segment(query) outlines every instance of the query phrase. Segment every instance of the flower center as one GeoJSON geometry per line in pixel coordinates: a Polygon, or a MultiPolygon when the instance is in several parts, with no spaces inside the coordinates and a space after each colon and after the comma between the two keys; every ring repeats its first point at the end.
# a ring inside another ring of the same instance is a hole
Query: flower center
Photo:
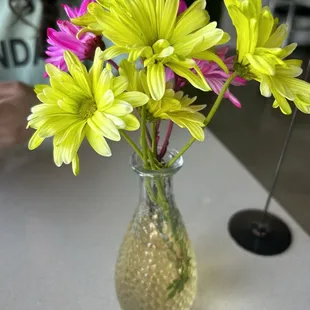
{"type": "Polygon", "coordinates": [[[96,111],[97,109],[97,107],[95,103],[92,99],[87,99],[89,100],[84,100],[81,104],[79,111],[79,114],[82,119],[87,119],[92,117],[96,111]]]}
{"type": "Polygon", "coordinates": [[[153,64],[156,62],[160,62],[164,63],[168,61],[170,57],[172,57],[174,53],[174,49],[167,40],[163,39],[158,39],[152,46],[152,51],[151,55],[146,57],[147,58],[144,63],[144,66],[151,65],[149,64],[153,64]]]}

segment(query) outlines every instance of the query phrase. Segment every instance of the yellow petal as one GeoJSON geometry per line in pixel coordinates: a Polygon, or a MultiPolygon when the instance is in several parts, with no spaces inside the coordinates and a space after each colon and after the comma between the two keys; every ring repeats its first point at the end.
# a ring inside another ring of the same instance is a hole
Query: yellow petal
{"type": "Polygon", "coordinates": [[[178,20],[172,36],[169,41],[170,43],[174,44],[176,41],[185,36],[196,31],[209,23],[210,19],[209,15],[205,9],[204,9],[206,5],[206,1],[202,0],[194,2],[179,18],[178,20]]]}
{"type": "Polygon", "coordinates": [[[44,88],[48,87],[50,85],[42,84],[37,84],[36,86],[35,84],[34,91],[37,95],[43,92],[44,88]]]}
{"type": "Polygon", "coordinates": [[[125,129],[126,125],[122,118],[123,117],[118,117],[107,113],[103,114],[113,122],[117,129],[125,129]]]}
{"type": "Polygon", "coordinates": [[[37,148],[41,145],[44,140],[44,138],[40,137],[39,132],[40,131],[36,131],[32,136],[30,140],[29,141],[28,146],[29,150],[33,150],[37,148]]]}
{"type": "Polygon", "coordinates": [[[179,6],[179,0],[168,0],[170,1],[165,1],[165,6],[164,4],[163,12],[161,17],[161,21],[158,21],[159,27],[160,27],[159,31],[158,36],[163,39],[169,39],[171,36],[175,27],[176,19],[179,6]]]}
{"type": "Polygon", "coordinates": [[[168,63],[167,66],[171,69],[177,74],[182,77],[183,77],[187,80],[195,87],[201,90],[206,91],[210,91],[210,88],[205,79],[200,77],[191,71],[191,70],[180,65],[175,63],[168,63]]]}
{"type": "Polygon", "coordinates": [[[62,155],[62,151],[60,147],[57,144],[57,136],[55,136],[53,140],[53,156],[55,164],[57,167],[61,167],[63,163],[62,155]]]}
{"type": "Polygon", "coordinates": [[[96,23],[96,20],[94,16],[87,12],[82,16],[76,18],[70,19],[71,22],[76,25],[81,26],[87,26],[92,23],[96,23]]]}
{"type": "Polygon", "coordinates": [[[205,134],[203,128],[199,125],[195,123],[187,122],[185,126],[189,131],[192,136],[197,140],[203,142],[205,138],[205,134]]]}
{"type": "Polygon", "coordinates": [[[113,46],[108,48],[104,51],[103,52],[100,57],[102,58],[100,59],[107,60],[112,59],[122,54],[125,54],[129,52],[129,50],[127,48],[115,45],[113,46]]]}
{"type": "Polygon", "coordinates": [[[271,97],[272,94],[271,91],[270,87],[268,83],[268,77],[265,77],[263,76],[260,82],[260,91],[263,96],[269,98],[267,97],[271,97]]]}
{"type": "Polygon", "coordinates": [[[109,89],[109,90],[106,91],[97,103],[97,107],[99,111],[104,111],[110,107],[111,107],[114,101],[114,96],[113,91],[109,89]]]}
{"type": "Polygon", "coordinates": [[[95,52],[94,61],[92,66],[89,72],[90,79],[92,83],[92,90],[94,94],[96,89],[98,87],[98,83],[100,76],[101,73],[103,69],[103,61],[101,58],[102,53],[103,53],[99,47],[97,47],[95,52]]]}
{"type": "Polygon", "coordinates": [[[98,154],[102,156],[109,157],[112,155],[111,150],[109,146],[104,137],[95,133],[91,128],[87,126],[86,133],[86,137],[88,141],[91,146],[98,154]]]}
{"type": "Polygon", "coordinates": [[[123,117],[122,118],[126,124],[125,130],[130,131],[135,131],[139,129],[140,128],[140,124],[138,120],[134,115],[130,114],[123,117]]]}
{"type": "Polygon", "coordinates": [[[201,60],[205,60],[214,62],[218,64],[220,68],[221,68],[227,73],[228,73],[228,69],[226,65],[221,58],[214,53],[215,52],[208,51],[204,51],[193,55],[194,58],[201,60]]]}
{"type": "Polygon", "coordinates": [[[281,95],[277,92],[275,92],[277,91],[273,92],[274,97],[276,102],[277,103],[273,105],[274,108],[277,104],[279,106],[283,114],[288,115],[292,113],[291,107],[290,106],[287,100],[281,95]]]}
{"type": "Polygon", "coordinates": [[[257,45],[258,37],[258,23],[256,19],[252,18],[251,20],[250,18],[249,28],[250,26],[250,40],[249,49],[249,53],[251,53],[251,54],[255,52],[255,49],[257,45]]]}
{"type": "Polygon", "coordinates": [[[223,30],[216,28],[217,24],[216,22],[212,22],[194,33],[188,35],[182,38],[174,44],[173,45],[177,54],[185,56],[203,51],[215,46],[222,38],[224,34],[223,30]]]}
{"type": "MultiPolygon", "coordinates": [[[[273,91],[275,90],[280,95],[292,101],[295,99],[295,95],[291,89],[291,87],[283,82],[282,79],[276,76],[274,77],[270,77],[270,82],[272,90],[273,91]]],[[[278,99],[277,101],[279,101],[278,99]]]]}
{"type": "Polygon", "coordinates": [[[85,133],[84,129],[85,125],[85,121],[80,121],[73,125],[68,128],[61,139],[62,141],[60,145],[62,153],[62,158],[64,163],[67,164],[71,163],[77,152],[83,140],[85,133]]]}
{"type": "Polygon", "coordinates": [[[149,101],[149,97],[145,94],[140,92],[135,91],[132,91],[128,92],[124,92],[116,98],[127,102],[133,107],[138,107],[142,106],[148,102],[149,101]]]}
{"type": "Polygon", "coordinates": [[[308,98],[307,102],[306,102],[302,100],[297,95],[294,101],[295,104],[298,109],[302,112],[306,114],[310,114],[310,98],[308,98]]]}
{"type": "MultiPolygon", "coordinates": [[[[101,133],[98,134],[100,134],[111,140],[116,141],[120,141],[120,135],[118,130],[112,121],[108,118],[102,113],[98,111],[96,111],[91,119],[94,123],[99,129],[101,133]]],[[[88,123],[91,127],[93,130],[93,128],[91,124],[88,119],[88,123]]]]}
{"type": "Polygon", "coordinates": [[[68,67],[69,71],[76,82],[84,91],[87,95],[91,97],[92,96],[91,85],[88,73],[84,64],[81,63],[78,58],[75,54],[69,51],[65,51],[64,56],[65,61],[68,67]]]}
{"type": "Polygon", "coordinates": [[[270,37],[265,44],[265,47],[270,47],[268,48],[277,47],[281,47],[284,41],[287,37],[288,33],[288,25],[282,23],[270,37]]]}
{"type": "Polygon", "coordinates": [[[156,100],[160,100],[163,96],[165,91],[165,70],[163,64],[159,63],[148,66],[147,71],[147,82],[152,98],[156,100]]]}
{"type": "Polygon", "coordinates": [[[111,90],[112,88],[115,97],[116,97],[126,91],[128,87],[129,83],[128,78],[124,76],[119,76],[115,78],[112,81],[111,90]]]}
{"type": "Polygon", "coordinates": [[[260,15],[259,24],[259,29],[258,40],[257,45],[260,46],[264,46],[264,45],[270,36],[274,25],[274,19],[271,12],[269,7],[264,7],[266,8],[263,8],[260,15]]]}
{"type": "Polygon", "coordinates": [[[248,53],[249,49],[250,39],[250,35],[249,22],[246,16],[244,15],[240,9],[235,6],[229,6],[228,9],[230,15],[233,23],[236,29],[237,35],[237,45],[238,59],[241,64],[246,54],[248,53]]]}
{"type": "Polygon", "coordinates": [[[124,116],[131,113],[133,111],[133,107],[128,103],[125,101],[119,99],[115,99],[113,105],[104,111],[106,113],[117,116],[124,116]]]}
{"type": "Polygon", "coordinates": [[[78,175],[80,171],[79,158],[78,154],[75,154],[75,155],[72,161],[72,170],[74,175],[76,176],[78,175]]]}
{"type": "Polygon", "coordinates": [[[70,116],[69,118],[68,116],[58,117],[56,116],[54,117],[47,118],[47,119],[41,127],[40,130],[40,136],[46,138],[50,137],[69,128],[71,126],[76,123],[77,119],[74,117],[70,116]]]}
{"type": "Polygon", "coordinates": [[[105,68],[101,73],[100,76],[97,87],[94,94],[95,96],[95,101],[98,103],[101,99],[103,95],[104,97],[105,92],[111,89],[111,85],[113,77],[114,77],[111,71],[110,71],[105,68]]]}
{"type": "Polygon", "coordinates": [[[226,44],[230,41],[231,38],[229,34],[225,32],[224,31],[222,39],[217,43],[217,45],[221,45],[226,44]]]}
{"type": "Polygon", "coordinates": [[[275,75],[275,67],[268,62],[266,58],[248,53],[247,55],[246,53],[246,57],[250,63],[253,68],[263,74],[270,75],[270,76],[275,75]]]}

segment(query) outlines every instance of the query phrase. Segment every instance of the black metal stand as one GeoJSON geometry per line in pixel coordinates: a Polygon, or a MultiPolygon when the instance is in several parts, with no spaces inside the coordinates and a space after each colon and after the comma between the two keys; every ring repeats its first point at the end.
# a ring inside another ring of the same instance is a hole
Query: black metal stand
{"type": "Polygon", "coordinates": [[[232,238],[243,248],[253,253],[260,255],[268,255],[266,256],[276,255],[281,253],[288,249],[292,241],[292,235],[288,226],[278,217],[268,212],[273,194],[278,180],[279,174],[289,143],[293,129],[298,109],[295,108],[288,132],[285,141],[278,163],[275,173],[271,189],[266,202],[264,210],[245,210],[237,213],[229,220],[229,231],[232,238]]]}

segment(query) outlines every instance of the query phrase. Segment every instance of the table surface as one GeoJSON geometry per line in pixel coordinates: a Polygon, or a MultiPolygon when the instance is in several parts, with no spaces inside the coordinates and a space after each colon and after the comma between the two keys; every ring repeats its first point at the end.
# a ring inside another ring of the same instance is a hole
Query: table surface
{"type": "MultiPolygon", "coordinates": [[[[86,146],[81,150],[81,173],[79,177],[72,176],[70,167],[56,168],[52,162],[52,155],[48,145],[34,152],[19,150],[7,157],[0,165],[0,310],[7,310],[115,310],[119,309],[114,289],[114,266],[118,249],[137,203],[138,195],[138,179],[128,165],[131,149],[123,142],[112,145],[113,157],[106,159],[98,156],[86,146]]],[[[177,203],[183,215],[197,255],[199,280],[197,299],[193,310],[310,310],[310,239],[276,201],[271,202],[272,211],[282,217],[292,228],[295,242],[285,254],[273,257],[259,257],[244,251],[233,242],[227,231],[227,223],[231,215],[240,209],[263,207],[267,194],[265,190],[215,137],[208,133],[206,142],[195,144],[186,154],[184,166],[175,178],[175,191],[177,203]]],[[[183,131],[176,131],[173,136],[174,146],[178,148],[188,139],[183,131]]]]}

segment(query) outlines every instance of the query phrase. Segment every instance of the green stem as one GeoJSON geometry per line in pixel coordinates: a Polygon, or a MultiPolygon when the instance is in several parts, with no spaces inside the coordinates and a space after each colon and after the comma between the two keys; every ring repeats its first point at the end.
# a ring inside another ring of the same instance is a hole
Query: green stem
{"type": "MultiPolygon", "coordinates": [[[[226,81],[213,106],[206,118],[204,124],[206,128],[209,125],[218,109],[230,84],[238,74],[239,73],[235,72],[230,75],[230,76],[226,81]]],[[[167,167],[169,167],[173,165],[191,146],[196,140],[196,139],[192,137],[182,148],[178,154],[175,157],[171,159],[167,165],[167,167]]]]}
{"type": "Polygon", "coordinates": [[[147,149],[148,149],[146,137],[146,105],[144,105],[141,110],[141,142],[143,158],[145,168],[149,167],[148,166],[148,156],[147,149]]]}
{"type": "Polygon", "coordinates": [[[143,161],[143,155],[141,151],[140,151],[138,147],[134,142],[124,131],[120,131],[121,136],[123,137],[134,150],[139,156],[143,161]]]}
{"type": "Polygon", "coordinates": [[[147,148],[147,152],[150,165],[152,170],[155,170],[153,171],[157,170],[156,165],[154,159],[153,155],[154,157],[154,155],[149,148],[147,148]]]}
{"type": "Polygon", "coordinates": [[[156,158],[157,155],[157,151],[156,138],[156,122],[153,122],[152,125],[152,152],[156,158]]]}

